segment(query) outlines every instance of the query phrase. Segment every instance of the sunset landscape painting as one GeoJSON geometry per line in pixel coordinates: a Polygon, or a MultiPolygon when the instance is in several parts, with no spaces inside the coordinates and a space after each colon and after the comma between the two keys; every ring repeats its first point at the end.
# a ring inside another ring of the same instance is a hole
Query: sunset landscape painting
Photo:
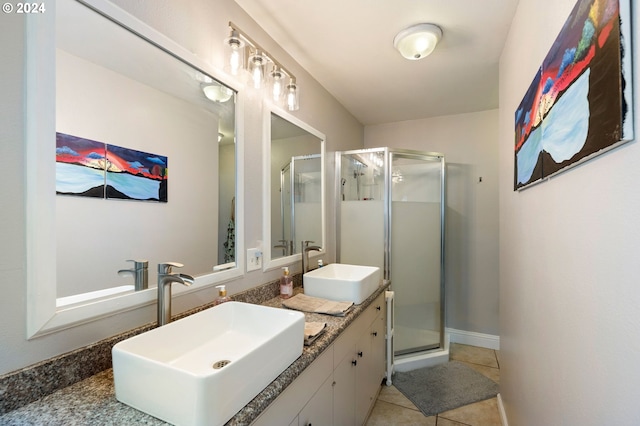
{"type": "Polygon", "coordinates": [[[62,133],[56,133],[56,194],[102,198],[105,198],[105,169],[106,147],[104,143],[62,133]]]}
{"type": "Polygon", "coordinates": [[[135,150],[62,133],[56,133],[56,194],[115,199],[163,202],[167,202],[168,157],[135,150]]]}
{"type": "Polygon", "coordinates": [[[539,69],[515,113],[515,150],[514,191],[542,180],[605,152],[633,138],[630,42],[631,38],[629,0],[578,0],[574,8],[539,69]]]}
{"type": "Polygon", "coordinates": [[[106,199],[132,199],[137,200],[167,202],[167,157],[107,144],[106,149],[106,199]]]}

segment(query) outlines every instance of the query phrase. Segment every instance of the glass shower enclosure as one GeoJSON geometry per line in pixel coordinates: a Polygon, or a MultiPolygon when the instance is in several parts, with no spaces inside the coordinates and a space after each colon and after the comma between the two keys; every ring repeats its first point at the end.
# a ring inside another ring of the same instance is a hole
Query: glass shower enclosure
{"type": "Polygon", "coordinates": [[[390,280],[395,302],[395,321],[393,343],[395,356],[415,354],[444,348],[444,282],[445,159],[443,154],[388,148],[336,152],[337,196],[337,258],[340,263],[377,266],[384,270],[384,278],[390,280]]]}

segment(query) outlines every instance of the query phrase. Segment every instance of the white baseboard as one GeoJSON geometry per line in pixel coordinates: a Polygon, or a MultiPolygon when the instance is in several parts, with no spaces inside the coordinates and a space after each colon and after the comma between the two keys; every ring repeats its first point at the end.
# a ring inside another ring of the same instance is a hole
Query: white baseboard
{"type": "Polygon", "coordinates": [[[457,343],[492,349],[499,350],[500,344],[500,338],[499,336],[454,329],[446,327],[445,332],[450,335],[450,343],[457,343]]]}
{"type": "Polygon", "coordinates": [[[497,396],[498,402],[498,408],[500,416],[502,426],[508,426],[508,420],[506,414],[506,413],[502,399],[500,392],[497,396]]]}

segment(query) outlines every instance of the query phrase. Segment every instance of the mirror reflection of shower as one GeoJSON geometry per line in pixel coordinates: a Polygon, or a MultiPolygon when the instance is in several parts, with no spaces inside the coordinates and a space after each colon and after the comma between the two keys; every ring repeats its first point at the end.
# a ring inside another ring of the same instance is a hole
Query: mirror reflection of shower
{"type": "Polygon", "coordinates": [[[300,238],[315,241],[321,241],[321,232],[316,225],[320,220],[318,216],[320,211],[319,206],[321,202],[321,154],[312,154],[292,157],[290,161],[281,168],[280,179],[281,236],[273,246],[274,250],[282,250],[282,256],[296,255],[296,243],[300,238]]]}

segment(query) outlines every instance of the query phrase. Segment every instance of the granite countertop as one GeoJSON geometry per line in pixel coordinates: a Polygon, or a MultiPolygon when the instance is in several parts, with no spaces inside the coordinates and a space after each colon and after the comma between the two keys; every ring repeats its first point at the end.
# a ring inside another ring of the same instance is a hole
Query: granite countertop
{"type": "MultiPolygon", "coordinates": [[[[148,425],[166,425],[169,424],[117,401],[114,394],[113,369],[108,369],[44,397],[34,402],[0,416],[0,425],[33,425],[37,424],[58,425],[121,425],[125,424],[148,425]]],[[[302,355],[260,393],[227,422],[228,426],[248,425],[259,416],[262,411],[329,346],[344,329],[350,324],[389,286],[385,283],[360,305],[355,305],[345,317],[338,317],[319,314],[305,313],[305,322],[319,321],[327,323],[326,331],[309,346],[304,346],[302,355]]],[[[266,306],[282,307],[281,299],[276,297],[261,303],[266,306]]],[[[297,288],[295,294],[302,290],[297,288]]]]}

